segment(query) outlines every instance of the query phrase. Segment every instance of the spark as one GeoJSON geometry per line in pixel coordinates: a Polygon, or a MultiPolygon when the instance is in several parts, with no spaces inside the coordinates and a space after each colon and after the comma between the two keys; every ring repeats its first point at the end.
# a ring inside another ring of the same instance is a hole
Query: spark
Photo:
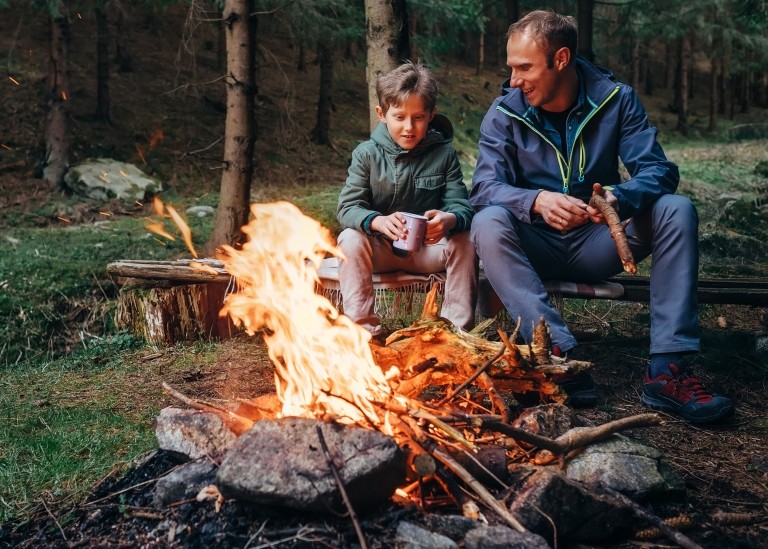
{"type": "Polygon", "coordinates": [[[20,82],[15,79],[11,76],[9,75],[8,77],[11,82],[18,86],[20,86],[20,82]]]}

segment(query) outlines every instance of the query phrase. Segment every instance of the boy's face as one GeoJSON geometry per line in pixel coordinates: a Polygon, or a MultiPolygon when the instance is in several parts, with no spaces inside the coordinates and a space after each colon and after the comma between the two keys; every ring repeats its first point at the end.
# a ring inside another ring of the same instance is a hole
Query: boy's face
{"type": "Polygon", "coordinates": [[[386,113],[377,104],[376,112],[381,122],[385,123],[392,138],[401,148],[408,150],[413,149],[426,135],[429,124],[433,118],[435,113],[434,108],[430,113],[425,107],[422,98],[412,95],[402,104],[390,107],[386,113]]]}

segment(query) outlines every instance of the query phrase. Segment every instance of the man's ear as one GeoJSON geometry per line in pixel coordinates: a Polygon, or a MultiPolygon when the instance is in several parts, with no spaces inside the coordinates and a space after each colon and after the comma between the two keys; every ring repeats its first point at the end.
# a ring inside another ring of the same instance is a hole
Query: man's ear
{"type": "Polygon", "coordinates": [[[432,109],[429,119],[429,121],[430,123],[433,119],[437,111],[437,109],[436,107],[432,109]]]}
{"type": "Polygon", "coordinates": [[[555,67],[561,70],[565,68],[569,63],[571,59],[571,53],[570,49],[566,47],[562,47],[555,52],[554,57],[554,61],[555,67]]]}
{"type": "Polygon", "coordinates": [[[378,117],[381,122],[386,123],[386,114],[384,110],[378,105],[375,107],[375,111],[378,117]]]}

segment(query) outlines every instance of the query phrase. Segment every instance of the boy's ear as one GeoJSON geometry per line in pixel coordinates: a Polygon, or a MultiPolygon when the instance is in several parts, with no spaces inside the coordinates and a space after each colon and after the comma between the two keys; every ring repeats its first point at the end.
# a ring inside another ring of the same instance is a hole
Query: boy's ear
{"type": "Polygon", "coordinates": [[[386,123],[386,114],[382,108],[378,105],[375,107],[375,111],[378,117],[381,122],[386,123]]]}
{"type": "Polygon", "coordinates": [[[430,122],[432,121],[437,111],[437,107],[434,107],[431,112],[430,114],[429,121],[430,122]]]}

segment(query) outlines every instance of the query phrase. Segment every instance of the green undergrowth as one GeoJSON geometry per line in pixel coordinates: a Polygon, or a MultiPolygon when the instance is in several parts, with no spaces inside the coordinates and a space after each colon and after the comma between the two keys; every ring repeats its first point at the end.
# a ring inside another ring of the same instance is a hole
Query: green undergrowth
{"type": "Polygon", "coordinates": [[[168,401],[162,392],[162,381],[177,381],[190,371],[204,367],[215,353],[215,346],[207,344],[173,347],[162,351],[161,364],[147,361],[145,356],[156,353],[128,334],[119,333],[61,359],[0,370],[0,524],[23,522],[43,504],[59,506],[87,495],[98,481],[110,473],[125,468],[141,454],[157,447],[151,425],[154,417],[168,401]]]}

